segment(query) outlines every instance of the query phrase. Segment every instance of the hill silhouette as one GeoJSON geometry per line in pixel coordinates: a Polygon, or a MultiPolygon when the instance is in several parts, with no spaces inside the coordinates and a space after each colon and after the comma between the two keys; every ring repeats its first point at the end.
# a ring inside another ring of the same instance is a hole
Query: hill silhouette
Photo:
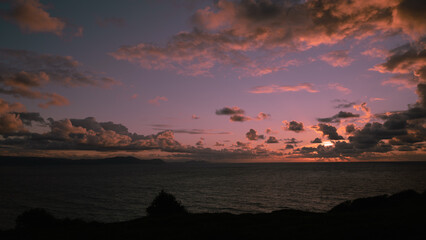
{"type": "Polygon", "coordinates": [[[162,164],[166,163],[163,160],[159,159],[142,160],[131,156],[123,157],[118,157],[95,159],[76,159],[76,160],[64,158],[55,158],[33,157],[16,157],[2,156],[0,159],[0,165],[87,165],[110,164],[162,164]]]}
{"type": "MultiPolygon", "coordinates": [[[[324,213],[316,213],[293,210],[280,210],[269,213],[251,214],[209,213],[191,214],[162,214],[154,217],[148,216],[129,221],[113,223],[84,222],[80,220],[60,219],[55,218],[45,210],[37,209],[28,211],[19,216],[14,229],[0,232],[0,239],[142,239],[425,239],[426,233],[426,192],[420,194],[410,189],[390,196],[386,195],[359,199],[344,202],[324,213]]],[[[158,198],[168,198],[166,202],[176,204],[176,199],[171,195],[161,191],[158,198]]],[[[170,204],[156,205],[154,200],[151,206],[164,207],[170,204]]]]}

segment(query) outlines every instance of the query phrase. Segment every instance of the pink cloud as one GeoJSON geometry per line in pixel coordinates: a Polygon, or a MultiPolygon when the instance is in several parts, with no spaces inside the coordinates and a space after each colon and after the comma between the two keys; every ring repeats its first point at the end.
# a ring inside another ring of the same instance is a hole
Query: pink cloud
{"type": "Polygon", "coordinates": [[[384,101],[387,99],[374,97],[373,99],[373,97],[369,99],[371,102],[378,101],[384,101]]]}
{"type": "Polygon", "coordinates": [[[384,49],[375,48],[371,48],[362,52],[361,54],[367,56],[375,58],[384,58],[388,56],[389,55],[389,51],[384,49]]]}
{"type": "Polygon", "coordinates": [[[153,99],[151,99],[147,102],[154,105],[159,105],[161,101],[165,102],[168,101],[168,98],[164,96],[158,96],[153,99]]]}
{"type": "Polygon", "coordinates": [[[258,86],[253,88],[249,91],[250,93],[259,94],[269,93],[282,92],[291,92],[306,91],[311,93],[315,93],[320,91],[313,89],[313,84],[309,83],[304,83],[293,86],[287,85],[276,85],[258,86]]]}
{"type": "Polygon", "coordinates": [[[320,59],[326,62],[332,66],[335,67],[346,67],[350,65],[354,60],[354,59],[348,56],[348,50],[335,50],[337,51],[332,51],[328,53],[321,56],[320,55],[320,59]]]}
{"type": "Polygon", "coordinates": [[[345,87],[338,83],[329,83],[328,85],[329,89],[333,89],[344,93],[347,94],[351,93],[351,90],[345,87]]]}

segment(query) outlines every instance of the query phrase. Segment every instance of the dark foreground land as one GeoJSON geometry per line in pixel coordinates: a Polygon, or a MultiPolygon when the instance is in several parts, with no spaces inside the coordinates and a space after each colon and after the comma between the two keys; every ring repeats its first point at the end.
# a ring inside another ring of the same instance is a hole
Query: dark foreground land
{"type": "Polygon", "coordinates": [[[379,196],[348,201],[338,205],[326,213],[315,213],[292,210],[284,210],[260,214],[246,214],[236,215],[227,213],[177,214],[145,217],[125,222],[111,223],[85,222],[80,220],[56,219],[42,209],[31,210],[18,216],[16,228],[0,232],[0,239],[109,239],[426,239],[426,191],[422,194],[409,190],[391,196],[379,196]]]}

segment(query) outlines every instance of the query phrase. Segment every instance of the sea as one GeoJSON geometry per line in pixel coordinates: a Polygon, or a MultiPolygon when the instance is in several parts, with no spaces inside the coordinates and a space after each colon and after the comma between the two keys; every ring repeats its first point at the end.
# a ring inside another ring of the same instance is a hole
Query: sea
{"type": "Polygon", "coordinates": [[[245,163],[221,164],[181,163],[151,164],[59,165],[27,166],[0,166],[0,229],[13,228],[16,217],[24,211],[33,208],[44,208],[59,218],[78,218],[89,221],[113,222],[130,220],[147,215],[145,210],[161,190],[171,193],[192,213],[212,212],[249,213],[269,212],[282,209],[295,209],[316,212],[324,212],[344,201],[364,197],[396,193],[403,190],[412,189],[423,193],[426,189],[426,162],[353,162],[351,163],[245,163]]]}

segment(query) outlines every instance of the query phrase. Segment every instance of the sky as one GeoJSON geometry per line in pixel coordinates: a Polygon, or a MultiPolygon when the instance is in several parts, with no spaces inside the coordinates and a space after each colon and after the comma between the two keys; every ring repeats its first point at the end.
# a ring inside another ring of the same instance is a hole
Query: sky
{"type": "Polygon", "coordinates": [[[142,159],[161,158],[167,161],[201,160],[215,162],[379,161],[411,161],[426,160],[426,2],[419,0],[310,0],[300,1],[246,0],[238,1],[150,0],[142,1],[130,0],[97,2],[93,1],[1,0],[0,5],[0,124],[0,155],[81,158],[94,158],[118,156],[134,156],[142,159]]]}

